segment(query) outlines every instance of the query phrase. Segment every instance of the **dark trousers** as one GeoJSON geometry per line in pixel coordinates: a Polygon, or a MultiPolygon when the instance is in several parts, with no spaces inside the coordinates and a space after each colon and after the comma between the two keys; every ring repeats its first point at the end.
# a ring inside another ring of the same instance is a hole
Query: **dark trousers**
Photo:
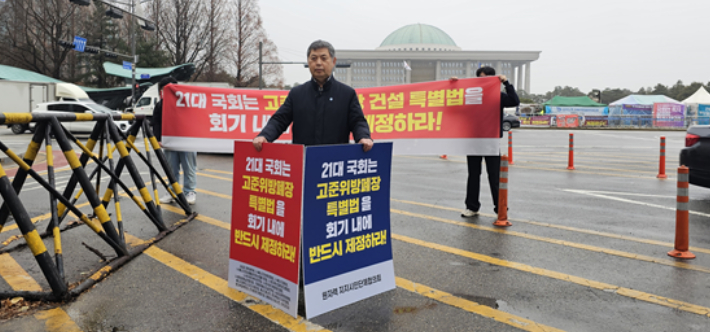
{"type": "Polygon", "coordinates": [[[481,169],[482,160],[485,158],[486,170],[488,175],[488,179],[494,206],[497,212],[499,192],[500,157],[501,156],[467,156],[468,177],[465,203],[467,209],[474,211],[479,211],[481,204],[479,200],[481,169]]]}

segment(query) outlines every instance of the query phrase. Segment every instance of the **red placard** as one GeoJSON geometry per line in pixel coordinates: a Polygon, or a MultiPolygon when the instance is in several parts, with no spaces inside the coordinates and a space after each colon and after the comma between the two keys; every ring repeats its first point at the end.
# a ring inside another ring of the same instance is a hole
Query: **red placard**
{"type": "Polygon", "coordinates": [[[264,144],[261,152],[257,152],[251,142],[234,142],[234,172],[230,245],[230,260],[237,261],[274,274],[298,286],[299,270],[303,173],[303,145],[264,144]]]}

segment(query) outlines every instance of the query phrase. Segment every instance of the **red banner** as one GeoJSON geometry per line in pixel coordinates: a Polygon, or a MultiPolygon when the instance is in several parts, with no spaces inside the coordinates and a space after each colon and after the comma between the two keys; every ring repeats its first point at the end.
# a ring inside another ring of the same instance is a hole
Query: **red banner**
{"type": "MultiPolygon", "coordinates": [[[[500,133],[500,81],[495,77],[464,79],[456,81],[441,81],[382,87],[356,89],[357,93],[374,140],[395,141],[395,152],[417,154],[461,153],[468,154],[498,154],[498,141],[500,133]]],[[[163,92],[163,145],[168,149],[208,152],[232,152],[231,140],[252,140],[261,130],[271,116],[286,99],[288,91],[231,89],[178,85],[168,85],[163,92]]],[[[280,140],[290,141],[292,135],[288,132],[281,135],[280,140]]]]}
{"type": "Polygon", "coordinates": [[[302,145],[276,144],[264,144],[262,151],[257,153],[250,142],[233,142],[234,160],[232,211],[230,245],[229,285],[259,298],[295,316],[298,302],[299,261],[300,247],[304,150],[302,145]]]}

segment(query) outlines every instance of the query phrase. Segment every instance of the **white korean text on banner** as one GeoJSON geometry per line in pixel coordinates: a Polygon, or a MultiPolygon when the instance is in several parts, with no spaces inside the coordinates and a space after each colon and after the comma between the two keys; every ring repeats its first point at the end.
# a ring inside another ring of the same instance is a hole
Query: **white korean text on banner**
{"type": "Polygon", "coordinates": [[[306,317],[310,318],[395,288],[394,268],[392,258],[390,223],[390,186],[392,143],[376,143],[371,151],[364,153],[361,145],[342,145],[307,147],[306,152],[303,201],[303,258],[306,317]]]}

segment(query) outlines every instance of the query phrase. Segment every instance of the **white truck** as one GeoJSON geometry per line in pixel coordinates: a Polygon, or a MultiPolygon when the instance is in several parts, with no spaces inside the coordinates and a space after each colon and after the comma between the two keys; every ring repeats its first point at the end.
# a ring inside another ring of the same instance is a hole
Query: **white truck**
{"type": "MultiPolygon", "coordinates": [[[[53,101],[69,101],[90,100],[89,96],[82,89],[76,85],[69,83],[39,82],[31,82],[0,80],[0,113],[30,113],[38,104],[53,101]]],[[[28,130],[34,130],[33,126],[26,124],[7,125],[15,134],[21,134],[28,130]]]]}
{"type": "MultiPolygon", "coordinates": [[[[161,97],[158,91],[158,84],[154,84],[154,85],[147,89],[139,99],[135,106],[135,110],[134,114],[139,115],[146,115],[147,118],[152,118],[154,108],[156,104],[160,101],[161,97]]],[[[187,83],[177,83],[180,84],[209,87],[227,88],[231,88],[230,83],[214,82],[191,82],[187,83]]],[[[125,111],[128,112],[133,112],[130,108],[125,111]]]]}

